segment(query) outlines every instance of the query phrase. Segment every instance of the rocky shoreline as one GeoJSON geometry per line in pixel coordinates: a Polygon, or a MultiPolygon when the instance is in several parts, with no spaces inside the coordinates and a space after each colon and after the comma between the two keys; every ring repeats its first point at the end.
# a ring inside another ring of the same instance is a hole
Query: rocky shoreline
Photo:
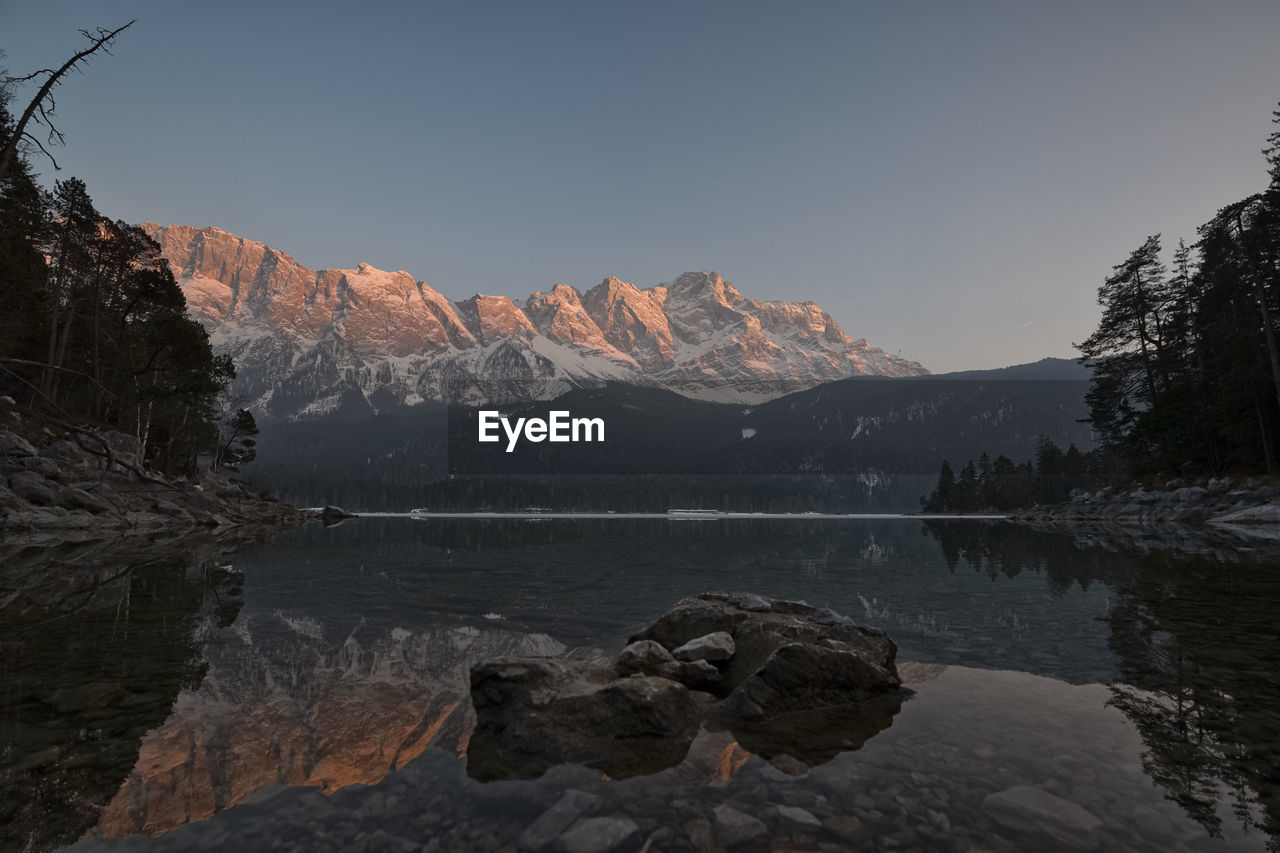
{"type": "Polygon", "coordinates": [[[195,535],[230,541],[250,541],[279,530],[298,526],[316,515],[284,504],[271,495],[206,471],[194,477],[171,477],[142,469],[141,446],[135,437],[119,432],[101,432],[93,442],[80,435],[41,434],[27,438],[9,429],[0,429],[0,533],[6,543],[34,547],[122,538],[141,541],[173,540],[195,535]]]}
{"type": "Polygon", "coordinates": [[[1223,477],[1198,484],[1172,481],[1162,489],[1104,489],[1097,492],[1075,491],[1068,502],[1045,506],[1039,505],[1011,514],[1010,520],[1042,528],[1065,529],[1102,525],[1126,527],[1170,526],[1206,529],[1210,532],[1228,534],[1243,538],[1280,538],[1280,485],[1273,480],[1257,477],[1235,480],[1223,477]]]}

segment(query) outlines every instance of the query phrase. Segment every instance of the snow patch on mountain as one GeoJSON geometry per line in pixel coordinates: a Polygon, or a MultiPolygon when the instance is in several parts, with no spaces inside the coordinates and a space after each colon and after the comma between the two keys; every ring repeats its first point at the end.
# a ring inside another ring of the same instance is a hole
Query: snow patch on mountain
{"type": "Polygon", "coordinates": [[[351,269],[310,270],[286,254],[221,229],[144,223],[142,228],[159,243],[187,298],[189,312],[206,327],[216,352],[230,354],[237,364],[236,398],[268,418],[299,419],[340,412],[371,412],[433,400],[502,402],[548,396],[610,380],[662,387],[696,398],[735,403],[755,403],[832,380],[867,374],[906,376],[928,373],[922,366],[851,338],[816,303],[750,300],[715,272],[690,272],[645,290],[611,276],[583,293],[563,282],[520,301],[504,295],[479,294],[455,303],[406,271],[387,272],[364,262],[351,269]]]}

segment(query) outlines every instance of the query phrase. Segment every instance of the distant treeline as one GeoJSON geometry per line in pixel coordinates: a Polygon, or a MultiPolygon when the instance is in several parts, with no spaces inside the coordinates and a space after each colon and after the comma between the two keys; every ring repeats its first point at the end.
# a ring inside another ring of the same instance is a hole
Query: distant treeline
{"type": "Polygon", "coordinates": [[[922,510],[927,513],[958,512],[1006,511],[1038,504],[1064,502],[1076,489],[1093,490],[1115,483],[1115,460],[1105,451],[1082,452],[1073,444],[1064,451],[1046,438],[1038,447],[1035,459],[1017,463],[1002,454],[993,460],[984,452],[975,465],[971,459],[956,473],[947,459],[943,461],[936,486],[929,495],[921,498],[922,510]]]}
{"type": "Polygon", "coordinates": [[[1277,471],[1280,448],[1280,112],[1274,112],[1276,127],[1263,151],[1271,180],[1265,189],[1225,207],[1198,229],[1200,238],[1191,246],[1180,240],[1169,267],[1163,263],[1160,236],[1149,237],[1104,281],[1097,294],[1103,313],[1098,329],[1077,347],[1093,374],[1088,398],[1091,422],[1102,444],[1135,475],[1277,471]]]}
{"type": "MultiPolygon", "coordinates": [[[[160,471],[192,471],[200,461],[231,466],[252,457],[255,426],[249,412],[233,408],[224,395],[235,370],[228,356],[214,356],[205,329],[186,316],[186,301],[157,245],[136,226],[100,215],[81,179],[57,180],[51,193],[38,186],[27,152],[38,144],[24,120],[45,115],[52,107],[36,99],[17,120],[9,108],[13,89],[0,90],[0,274],[0,394],[8,398],[3,405],[37,424],[83,434],[114,429],[137,437],[149,464],[160,471]]],[[[99,36],[94,44],[105,46],[110,40],[99,36]]]]}

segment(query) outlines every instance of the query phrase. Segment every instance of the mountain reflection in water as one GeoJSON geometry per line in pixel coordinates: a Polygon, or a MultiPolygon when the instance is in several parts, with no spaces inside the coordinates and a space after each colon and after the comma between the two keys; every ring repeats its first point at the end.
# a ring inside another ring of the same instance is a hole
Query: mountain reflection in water
{"type": "Polygon", "coordinates": [[[817,839],[852,844],[830,834],[850,814],[867,833],[929,839],[1021,838],[1017,828],[994,818],[986,798],[1017,785],[1039,786],[1097,815],[1100,849],[1178,849],[1207,833],[1224,839],[1224,849],[1253,849],[1278,836],[1280,668],[1272,616],[1280,594],[1277,558],[1230,549],[1178,554],[1027,530],[1010,524],[900,521],[740,521],[678,526],[661,521],[443,522],[363,518],[335,529],[305,528],[231,557],[245,590],[180,563],[134,565],[116,581],[104,556],[95,606],[35,600],[0,598],[0,641],[4,643],[2,849],[48,849],[89,831],[97,845],[177,849],[208,832],[281,833],[303,847],[339,849],[307,833],[355,824],[462,849],[479,846],[462,832],[468,820],[480,820],[508,844],[568,787],[592,790],[619,807],[633,798],[651,813],[632,815],[643,830],[679,818],[657,802],[728,803],[774,820],[767,802],[800,802],[826,822],[817,839]],[[650,777],[610,783],[580,767],[501,790],[514,799],[499,810],[485,787],[466,778],[464,753],[471,721],[466,672],[476,661],[509,653],[609,654],[681,596],[717,588],[804,599],[889,630],[905,660],[929,663],[906,677],[917,691],[886,730],[810,771],[787,776],[728,735],[700,735],[683,764],[650,777]],[[88,712],[55,697],[105,684],[88,712]],[[220,812],[219,817],[150,839],[107,840],[137,833],[158,834],[220,812]],[[270,809],[240,804],[279,784],[270,809]],[[373,791],[402,792],[396,804],[371,808],[373,791]],[[314,801],[302,786],[332,794],[314,801]]]}

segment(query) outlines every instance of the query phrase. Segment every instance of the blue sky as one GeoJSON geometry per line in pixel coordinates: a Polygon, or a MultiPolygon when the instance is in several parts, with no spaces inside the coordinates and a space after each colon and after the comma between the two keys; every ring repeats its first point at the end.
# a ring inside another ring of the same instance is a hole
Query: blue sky
{"type": "Polygon", "coordinates": [[[308,266],[404,268],[454,299],[481,292],[524,296],[562,281],[584,290],[611,274],[647,287],[689,270],[716,270],[753,298],[815,299],[851,333],[942,372],[1069,355],[1096,323],[1095,289],[1112,267],[1150,233],[1163,232],[1168,248],[1226,204],[1264,186],[1263,146],[1280,90],[1280,2],[793,2],[583,2],[331,3],[9,2],[0,3],[0,42],[10,74],[59,63],[84,43],[75,30],[138,20],[114,49],[58,90],[58,115],[69,146],[55,152],[66,175],[82,176],[103,213],[128,220],[219,226],[290,253],[308,266]]]}

